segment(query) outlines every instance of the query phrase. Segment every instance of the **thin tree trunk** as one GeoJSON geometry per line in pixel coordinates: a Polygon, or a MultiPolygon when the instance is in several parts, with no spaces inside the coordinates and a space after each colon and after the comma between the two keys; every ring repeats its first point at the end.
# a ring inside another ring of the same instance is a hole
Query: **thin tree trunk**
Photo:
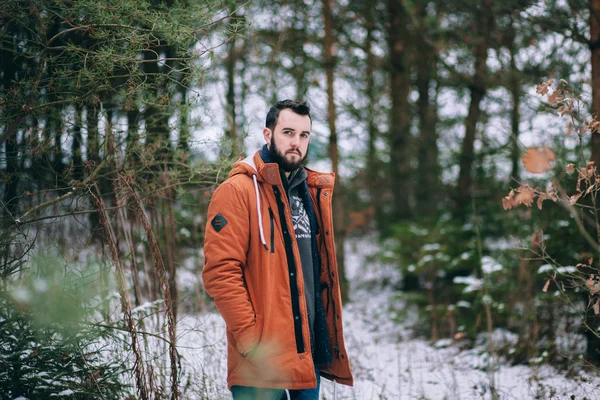
{"type": "MultiPolygon", "coordinates": [[[[590,14],[589,20],[590,28],[590,38],[589,45],[591,53],[592,104],[592,114],[595,118],[600,119],[600,0],[589,0],[590,14]]],[[[600,166],[600,134],[594,132],[591,136],[592,157],[590,161],[594,161],[596,166],[600,166]]]]}
{"type": "Polygon", "coordinates": [[[125,164],[127,168],[134,168],[139,166],[139,159],[140,145],[138,129],[139,129],[138,123],[139,123],[140,114],[139,110],[136,108],[127,112],[127,118],[128,124],[126,142],[126,164],[125,164]]]}
{"type": "MultiPolygon", "coordinates": [[[[99,120],[98,109],[93,105],[88,105],[86,115],[87,132],[88,136],[86,152],[86,157],[88,162],[91,162],[91,167],[89,172],[94,171],[100,162],[99,147],[99,135],[98,128],[99,120]]],[[[100,217],[98,213],[91,213],[89,216],[92,232],[92,238],[99,241],[102,240],[101,235],[100,217]]]]}
{"type": "Polygon", "coordinates": [[[472,172],[474,161],[474,145],[476,134],[476,128],[480,117],[481,111],[480,104],[486,93],[487,56],[487,52],[489,45],[491,25],[493,21],[491,0],[482,0],[478,13],[476,13],[478,24],[478,42],[475,47],[474,51],[475,65],[475,70],[472,82],[470,86],[471,100],[467,118],[465,122],[465,136],[463,141],[459,164],[458,193],[456,199],[456,209],[459,215],[464,216],[470,204],[470,200],[472,192],[472,172]]]}
{"type": "Polygon", "coordinates": [[[366,94],[368,99],[367,114],[367,125],[368,137],[367,154],[366,173],[371,202],[375,210],[375,218],[379,227],[382,226],[384,218],[381,205],[382,195],[381,197],[380,171],[376,148],[376,142],[379,136],[379,132],[376,124],[375,115],[376,98],[374,73],[376,68],[375,63],[375,56],[373,52],[375,23],[372,8],[367,6],[365,10],[366,28],[367,33],[364,44],[364,50],[366,54],[366,94]]]}
{"type": "Polygon", "coordinates": [[[511,176],[514,181],[519,181],[520,177],[520,159],[519,136],[520,114],[520,87],[519,72],[516,65],[516,54],[517,52],[515,40],[516,40],[515,29],[511,20],[510,36],[511,34],[510,51],[511,58],[510,61],[510,90],[512,99],[511,122],[511,157],[512,169],[511,176]]]}
{"type": "Polygon", "coordinates": [[[410,87],[410,73],[407,60],[408,33],[406,28],[408,24],[405,7],[403,0],[388,0],[389,22],[389,30],[388,35],[390,56],[390,84],[392,104],[389,133],[390,157],[390,176],[394,183],[392,187],[393,201],[393,220],[404,219],[412,215],[410,201],[413,191],[411,172],[410,114],[408,98],[410,87]]]}
{"type": "Polygon", "coordinates": [[[417,58],[417,88],[419,93],[418,110],[420,126],[418,150],[418,165],[417,184],[415,189],[416,207],[419,216],[435,215],[438,209],[440,199],[437,189],[439,185],[439,173],[437,137],[436,126],[437,118],[435,104],[432,104],[430,97],[430,90],[436,79],[437,70],[436,66],[437,58],[436,50],[425,40],[427,33],[424,27],[427,16],[426,7],[420,7],[418,14],[421,24],[419,28],[420,48],[420,54],[417,58]]]}
{"type": "MultiPolygon", "coordinates": [[[[63,174],[65,167],[63,159],[64,155],[62,147],[63,124],[62,115],[62,107],[53,107],[49,110],[50,114],[48,118],[48,134],[53,134],[54,139],[53,154],[53,163],[52,161],[54,180],[55,178],[61,187],[64,180],[63,174]]],[[[52,100],[53,102],[56,96],[52,96],[52,100]]]]}
{"type": "MultiPolygon", "coordinates": [[[[6,181],[2,200],[6,207],[0,211],[0,215],[7,213],[9,214],[4,221],[7,225],[12,225],[14,221],[13,218],[17,218],[16,214],[18,206],[18,201],[17,190],[19,181],[18,176],[18,151],[17,134],[18,130],[9,133],[5,142],[4,141],[6,165],[5,169],[6,175],[6,181]]],[[[0,61],[5,72],[4,81],[9,82],[15,79],[16,73],[16,66],[12,56],[8,51],[4,53],[4,60],[0,61]]],[[[11,51],[13,47],[11,42],[8,42],[8,47],[11,51]]],[[[6,134],[9,129],[8,123],[4,128],[6,134]]]]}
{"type": "Polygon", "coordinates": [[[13,218],[17,218],[18,200],[17,189],[19,184],[18,171],[18,152],[17,131],[5,141],[5,155],[6,165],[5,169],[6,173],[6,184],[4,192],[3,201],[6,207],[5,212],[9,213],[8,217],[5,221],[7,225],[12,225],[14,221],[13,218]]]}
{"type": "MultiPolygon", "coordinates": [[[[591,52],[592,95],[592,114],[595,118],[600,119],[600,0],[589,0],[590,14],[589,20],[590,26],[590,40],[589,45],[591,52]]],[[[587,347],[586,356],[587,360],[597,366],[600,366],[600,338],[597,337],[599,317],[588,307],[586,314],[586,325],[596,328],[597,332],[593,332],[588,329],[584,330],[587,343],[587,347]]],[[[592,148],[591,161],[594,161],[596,166],[600,166],[600,132],[596,131],[591,134],[591,144],[592,148]]],[[[600,236],[600,231],[595,233],[600,236]]]]}
{"type": "Polygon", "coordinates": [[[176,226],[174,205],[176,193],[174,189],[168,189],[166,196],[166,204],[168,208],[166,211],[166,219],[164,228],[166,233],[166,244],[168,249],[167,256],[168,258],[169,286],[171,293],[173,310],[172,311],[175,321],[177,321],[179,295],[177,287],[177,243],[176,226]]]}
{"type": "Polygon", "coordinates": [[[239,152],[238,145],[238,137],[236,123],[235,83],[235,66],[236,62],[235,49],[235,41],[233,41],[228,44],[229,52],[226,60],[227,76],[228,89],[226,98],[227,102],[227,130],[226,132],[227,136],[231,142],[231,154],[236,156],[239,152]]]}
{"type": "Polygon", "coordinates": [[[293,27],[300,26],[306,27],[310,24],[309,15],[305,10],[305,5],[301,2],[294,2],[294,6],[293,21],[291,25],[292,29],[290,29],[292,35],[290,42],[290,49],[295,56],[292,60],[293,63],[292,72],[296,82],[296,99],[301,100],[305,98],[308,88],[306,80],[306,72],[309,70],[306,66],[307,57],[304,50],[305,38],[297,29],[293,27]]]}
{"type": "Polygon", "coordinates": [[[100,159],[99,152],[99,133],[98,129],[99,119],[99,113],[97,107],[92,105],[87,105],[87,130],[88,136],[86,153],[88,161],[92,161],[96,164],[94,167],[98,164],[100,159]]]}
{"type": "MultiPolygon", "coordinates": [[[[228,43],[228,54],[225,62],[227,74],[227,93],[226,97],[227,107],[226,111],[227,119],[227,124],[226,135],[229,140],[231,148],[229,155],[235,158],[242,155],[242,148],[241,141],[238,134],[236,121],[237,121],[235,90],[236,90],[235,80],[237,59],[238,59],[236,46],[237,42],[235,35],[228,43]]],[[[234,14],[232,17],[234,19],[238,17],[234,14]]],[[[229,24],[233,26],[234,20],[229,24]]]]}
{"type": "Polygon", "coordinates": [[[75,110],[73,132],[73,139],[71,148],[73,168],[73,175],[74,179],[80,181],[84,179],[83,160],[82,149],[81,147],[83,142],[82,137],[82,123],[83,125],[82,117],[83,109],[80,104],[75,104],[75,110]]]}
{"type": "Polygon", "coordinates": [[[173,58],[175,52],[170,48],[157,48],[144,52],[144,67],[146,74],[146,79],[151,89],[148,89],[154,97],[151,100],[152,105],[146,108],[144,112],[144,117],[147,133],[146,150],[152,153],[155,158],[155,163],[151,169],[157,173],[160,169],[160,165],[163,160],[169,160],[172,153],[170,143],[169,114],[169,106],[170,100],[166,75],[172,70],[173,61],[165,61],[166,65],[161,72],[159,65],[159,54],[164,53],[164,57],[168,60],[173,58]]]}
{"type": "Polygon", "coordinates": [[[336,176],[336,181],[337,193],[333,198],[333,215],[335,226],[335,230],[334,235],[337,252],[338,276],[340,283],[340,288],[343,302],[348,300],[348,284],[345,272],[344,241],[345,237],[344,228],[344,220],[342,211],[343,195],[343,189],[340,184],[339,169],[339,162],[338,139],[336,124],[336,115],[334,93],[334,71],[335,61],[333,53],[334,30],[332,9],[334,4],[334,0],[323,0],[323,10],[325,30],[324,45],[324,57],[327,82],[328,114],[328,122],[330,130],[329,151],[332,164],[332,169],[336,176]]]}

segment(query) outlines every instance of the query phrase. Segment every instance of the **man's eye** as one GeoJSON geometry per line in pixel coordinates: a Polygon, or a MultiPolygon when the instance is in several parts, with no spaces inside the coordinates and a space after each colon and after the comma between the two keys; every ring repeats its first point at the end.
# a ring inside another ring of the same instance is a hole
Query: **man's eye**
{"type": "Polygon", "coordinates": [[[301,135],[301,137],[306,138],[308,137],[308,134],[304,133],[301,135]]]}

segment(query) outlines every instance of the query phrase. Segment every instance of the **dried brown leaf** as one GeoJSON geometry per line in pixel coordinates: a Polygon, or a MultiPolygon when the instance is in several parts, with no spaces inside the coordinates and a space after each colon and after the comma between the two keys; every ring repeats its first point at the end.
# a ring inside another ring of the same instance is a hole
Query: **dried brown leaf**
{"type": "Polygon", "coordinates": [[[551,279],[548,279],[545,284],[542,290],[545,294],[547,292],[551,281],[551,279]]]}
{"type": "Polygon", "coordinates": [[[600,313],[600,297],[593,306],[592,308],[596,316],[597,315],[600,313]]]}
{"type": "Polygon", "coordinates": [[[591,161],[586,164],[587,174],[587,176],[591,178],[594,174],[596,170],[595,163],[594,161],[591,161]]]}
{"type": "Polygon", "coordinates": [[[555,202],[557,202],[559,198],[556,192],[557,191],[551,190],[547,190],[546,193],[549,199],[555,202]]]}
{"type": "Polygon", "coordinates": [[[536,93],[541,95],[545,95],[548,93],[549,89],[550,86],[551,88],[552,82],[553,81],[549,80],[541,83],[536,87],[536,93]]]}
{"type": "Polygon", "coordinates": [[[569,120],[567,123],[568,130],[567,128],[566,136],[570,136],[572,134],[573,130],[573,126],[569,120]]]}
{"type": "Polygon", "coordinates": [[[551,105],[555,105],[561,101],[562,101],[562,98],[560,97],[562,93],[562,90],[558,89],[557,88],[549,97],[548,95],[548,100],[551,105]]]}
{"type": "Polygon", "coordinates": [[[590,185],[585,192],[585,195],[588,195],[595,187],[594,185],[590,185]]]}
{"type": "Polygon", "coordinates": [[[548,199],[548,196],[544,193],[540,193],[540,194],[537,201],[537,206],[539,210],[542,210],[542,204],[544,200],[548,199]]]}
{"type": "Polygon", "coordinates": [[[599,282],[594,279],[594,275],[591,275],[586,282],[586,286],[590,291],[590,295],[592,296],[596,294],[596,293],[600,291],[600,282],[599,282]]]}
{"type": "Polygon", "coordinates": [[[504,197],[502,200],[502,205],[504,210],[508,210],[512,208],[514,205],[514,200],[515,192],[512,188],[508,196],[504,197]]]}
{"type": "Polygon", "coordinates": [[[543,173],[551,169],[551,164],[549,163],[556,161],[556,155],[550,148],[546,147],[531,147],[527,148],[525,154],[521,158],[524,165],[527,170],[532,173],[543,173]]]}
{"type": "Polygon", "coordinates": [[[579,199],[582,195],[584,193],[580,192],[574,195],[569,197],[569,203],[572,205],[574,205],[579,199]]]}
{"type": "Polygon", "coordinates": [[[566,106],[562,105],[557,109],[557,115],[562,117],[563,116],[568,113],[568,108],[566,106]]]}
{"type": "Polygon", "coordinates": [[[516,190],[519,192],[516,196],[514,200],[514,205],[522,204],[528,207],[532,206],[535,195],[535,191],[528,185],[523,185],[516,190]]]}
{"type": "Polygon", "coordinates": [[[565,172],[568,174],[572,174],[575,170],[575,165],[571,163],[565,167],[565,172]]]}

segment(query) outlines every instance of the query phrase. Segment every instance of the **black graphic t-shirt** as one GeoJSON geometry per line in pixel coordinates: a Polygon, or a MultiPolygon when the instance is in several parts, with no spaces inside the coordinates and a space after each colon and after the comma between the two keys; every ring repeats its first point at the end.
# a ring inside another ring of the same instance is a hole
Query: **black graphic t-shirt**
{"type": "Polygon", "coordinates": [[[300,254],[304,281],[304,289],[311,331],[314,325],[315,313],[315,298],[314,285],[315,279],[314,274],[311,243],[311,230],[309,218],[302,200],[298,192],[299,185],[303,183],[307,175],[305,169],[301,168],[294,175],[289,183],[288,190],[288,197],[290,204],[291,215],[295,234],[300,254]]]}

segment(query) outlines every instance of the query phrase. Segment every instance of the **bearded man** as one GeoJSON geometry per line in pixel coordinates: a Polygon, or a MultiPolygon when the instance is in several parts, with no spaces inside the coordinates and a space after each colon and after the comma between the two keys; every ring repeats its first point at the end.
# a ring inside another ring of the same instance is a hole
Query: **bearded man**
{"type": "Polygon", "coordinates": [[[204,248],[205,263],[202,276],[206,291],[211,296],[225,321],[228,344],[228,385],[234,399],[319,399],[320,376],[352,386],[353,379],[343,337],[341,299],[334,243],[332,213],[332,195],[335,178],[333,173],[320,173],[304,167],[310,143],[312,122],[308,103],[285,100],[274,104],[268,112],[263,133],[266,144],[252,156],[236,162],[227,180],[216,189],[209,207],[204,248]]]}

